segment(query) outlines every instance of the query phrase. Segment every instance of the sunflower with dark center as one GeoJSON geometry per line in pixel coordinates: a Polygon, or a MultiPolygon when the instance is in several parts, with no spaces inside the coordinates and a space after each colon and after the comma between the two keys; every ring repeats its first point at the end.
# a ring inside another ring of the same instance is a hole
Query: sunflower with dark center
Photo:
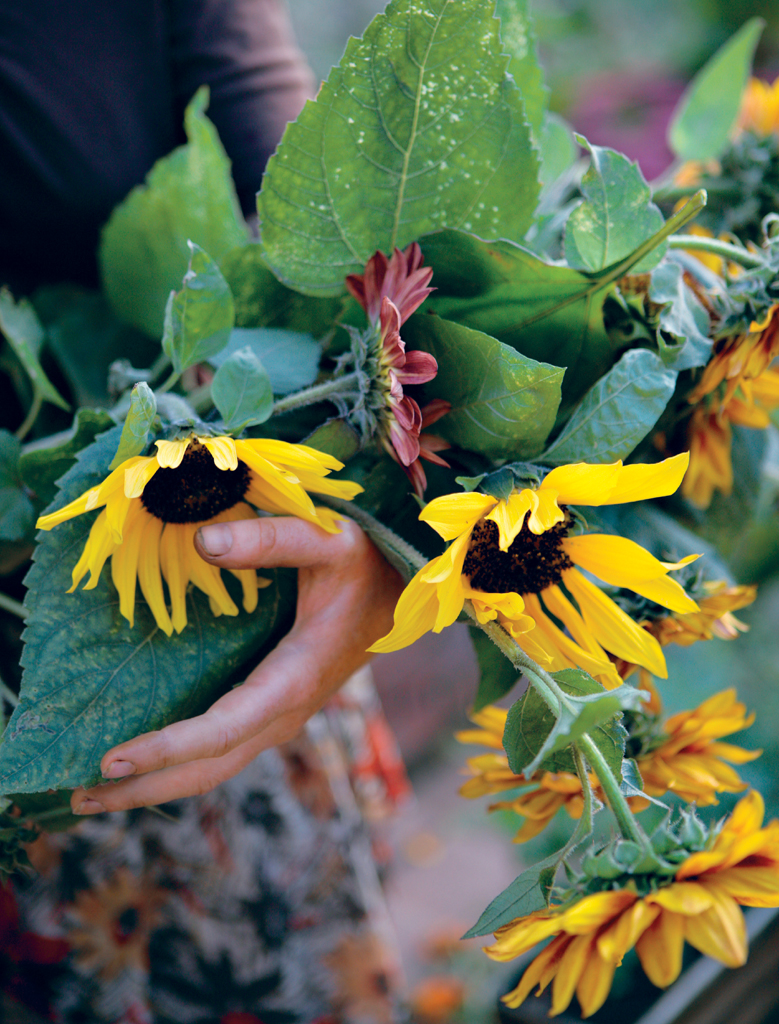
{"type": "MultiPolygon", "coordinates": [[[[119,594],[121,614],[133,625],[137,583],[159,626],[168,636],[187,625],[186,592],[190,582],[208,596],[213,615],[238,615],[238,609],[227,591],[218,568],[201,560],[194,547],[194,533],[205,524],[255,518],[255,507],[274,514],[294,515],[333,533],[340,532],[337,513],[313,504],[309,491],[350,500],[363,489],[355,482],[326,479],[330,471],[344,468],[337,459],[309,447],[268,439],[235,440],[228,436],[209,437],[193,435],[176,441],[157,440],[155,455],[128,458],[103,481],[60,510],[39,518],[37,527],[46,530],[83,513],[102,507],[72,575],[72,593],[87,573],[91,575],[84,589],[96,588],[105,562],[110,558],[113,582],[119,594]],[[167,587],[170,611],[163,587],[163,579],[167,587]]],[[[243,586],[243,607],[248,613],[256,609],[258,588],[270,585],[252,570],[230,570],[243,586]]]]}
{"type": "Polygon", "coordinates": [[[637,623],[580,569],[615,587],[627,588],[662,606],[677,612],[697,612],[698,606],[668,574],[698,557],[693,554],[676,563],[662,562],[634,542],[622,537],[598,534],[569,535],[573,521],[568,505],[603,505],[636,501],[671,494],[679,487],[690,459],[687,452],[654,465],[590,465],[582,463],[552,469],[536,489],[515,489],[505,500],[477,492],[446,495],[429,502],[419,517],[452,544],[416,574],[403,593],[396,608],[394,629],[369,650],[376,652],[394,651],[410,644],[428,631],[438,632],[455,621],[468,598],[479,623],[497,620],[533,660],[553,671],[579,666],[611,689],[621,683],[612,658],[627,659],[664,678],[668,674],[659,641],[637,623]]]}

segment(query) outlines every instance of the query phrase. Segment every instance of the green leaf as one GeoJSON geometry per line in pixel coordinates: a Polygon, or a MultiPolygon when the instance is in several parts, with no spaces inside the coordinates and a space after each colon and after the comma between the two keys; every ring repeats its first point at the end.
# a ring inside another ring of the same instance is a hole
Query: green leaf
{"type": "MultiPolygon", "coordinates": [[[[242,612],[236,617],[213,618],[206,597],[196,590],[187,597],[188,625],[180,635],[164,636],[142,598],[137,598],[134,629],[119,615],[118,596],[106,566],[95,589],[68,594],[72,568],[86,540],[95,516],[84,514],[42,535],[27,580],[26,606],[28,611],[20,700],[0,743],[0,791],[24,793],[94,784],[100,781],[99,764],[102,754],[116,743],[203,711],[235,681],[247,659],[258,660],[291,624],[294,606],[294,576],[263,570],[273,584],[259,592],[259,606],[251,615],[242,612]]],[[[63,480],[57,508],[102,481],[121,432],[115,427],[82,452],[63,480]]]]}
{"type": "Polygon", "coordinates": [[[709,315],[695,294],[684,281],[683,268],[677,263],[668,260],[663,262],[652,272],[648,298],[662,308],[659,321],[658,344],[660,355],[665,365],[671,369],[679,371],[705,365],[709,360],[713,343],[709,335],[709,315]],[[661,332],[669,333],[675,340],[677,344],[667,344],[661,332]]]}
{"type": "Polygon", "coordinates": [[[248,426],[263,423],[269,418],[273,410],[273,393],[269,376],[265,368],[249,346],[245,346],[232,354],[218,369],[213,379],[211,390],[213,401],[221,416],[228,432],[238,433],[248,426]]]}
{"type": "Polygon", "coordinates": [[[466,939],[489,934],[518,917],[522,917],[547,907],[557,868],[560,862],[559,854],[553,854],[525,870],[489,904],[474,926],[467,931],[461,938],[466,939]]]}
{"type": "Polygon", "coordinates": [[[541,165],[539,176],[541,182],[545,189],[560,177],[576,161],[578,150],[571,128],[563,118],[556,114],[547,112],[543,124],[539,139],[539,145],[541,165]]]}
{"type": "Polygon", "coordinates": [[[170,293],[165,312],[165,327],[162,343],[163,351],[171,359],[174,369],[178,373],[199,362],[208,360],[221,351],[227,343],[234,324],[234,306],[231,292],[218,266],[210,255],[193,242],[188,242],[191,254],[181,291],[170,293]]]}
{"type": "Polygon", "coordinates": [[[626,352],[616,365],[589,390],[556,440],[539,458],[540,462],[554,466],[585,461],[592,463],[607,463],[626,458],[655,425],[673,395],[677,374],[666,367],[658,355],[646,349],[635,349],[626,352]]]}
{"type": "Polygon", "coordinates": [[[537,770],[575,772],[574,758],[569,748],[583,733],[588,733],[601,751],[615,776],[619,781],[627,734],[620,722],[622,709],[640,709],[641,693],[625,683],[610,692],[585,672],[568,669],[553,674],[561,688],[569,695],[567,703],[572,706],[572,710],[563,703],[555,714],[531,686],[509,711],[504,734],[504,745],[512,772],[530,777],[537,770]]]}
{"type": "Polygon", "coordinates": [[[441,398],[453,404],[451,411],[436,424],[435,432],[457,446],[496,458],[529,457],[538,453],[553,425],[559,401],[564,369],[521,355],[488,335],[431,315],[419,314],[404,324],[404,339],[409,349],[419,349],[431,353],[438,362],[438,375],[425,389],[425,398],[441,398]]]}
{"type": "Polygon", "coordinates": [[[281,329],[255,328],[234,328],[224,349],[208,360],[218,367],[239,350],[248,348],[264,367],[269,378],[273,394],[284,395],[301,389],[313,383],[317,375],[322,352],[320,344],[310,335],[281,329]]]}
{"type": "MultiPolygon", "coordinates": [[[[577,135],[576,140],[590,152],[591,163],[580,184],[585,200],[573,210],[566,224],[564,250],[568,265],[576,269],[598,272],[626,257],[662,228],[664,220],[660,210],[651,200],[651,191],[636,163],[612,149],[591,145],[584,137],[577,135]]],[[[659,262],[668,246],[664,243],[651,251],[632,269],[636,272],[649,270],[659,262]]]]}
{"type": "Polygon", "coordinates": [[[54,356],[66,379],[77,406],[111,406],[117,397],[108,391],[109,368],[114,361],[131,353],[136,366],[149,366],[159,353],[159,344],[129,325],[119,320],[102,294],[74,286],[60,285],[38,289],[31,300],[47,331],[47,348],[54,356]]]}
{"type": "Polygon", "coordinates": [[[319,451],[333,456],[344,463],[357,454],[361,447],[360,437],[356,430],[342,418],[334,418],[327,421],[312,432],[302,443],[319,451]]]}
{"type": "Polygon", "coordinates": [[[507,694],[519,680],[519,672],[482,630],[470,625],[469,630],[476,653],[480,672],[480,680],[473,706],[474,711],[478,711],[486,706],[499,700],[507,694]]]}
{"type": "Polygon", "coordinates": [[[8,289],[4,286],[0,291],[0,328],[28,376],[35,392],[48,401],[67,411],[70,407],[47,378],[38,358],[45,335],[43,328],[30,302],[25,298],[16,303],[8,289]]]}
{"type": "Polygon", "coordinates": [[[157,404],[155,394],[146,382],[138,382],[132,389],[130,405],[123,427],[117,451],[109,466],[110,471],[117,468],[120,464],[130,458],[141,454],[147,446],[150,431],[157,415],[157,404]]]}
{"type": "Polygon", "coordinates": [[[33,505],[25,490],[19,467],[19,462],[21,447],[20,442],[6,430],[0,430],[0,541],[18,542],[30,537],[35,519],[35,513],[33,505]]]}
{"type": "Polygon", "coordinates": [[[268,263],[282,281],[308,294],[340,294],[346,274],[360,271],[377,248],[388,253],[439,227],[462,227],[486,237],[521,238],[529,227],[538,195],[537,162],[518,87],[506,75],[508,58],[502,55],[498,21],[492,16],[493,5],[479,0],[392,0],[384,14],[376,15],[361,40],[350,39],[341,62],[294,123],[289,126],[266,171],[258,200],[262,243],[268,263]]]}
{"type": "Polygon", "coordinates": [[[288,288],[277,279],[265,262],[260,245],[256,243],[247,243],[228,252],[218,263],[234,295],[237,328],[278,328],[319,339],[333,329],[334,323],[339,320],[347,301],[344,297],[324,298],[306,295],[288,288]]]}
{"type": "Polygon", "coordinates": [[[26,445],[20,460],[20,471],[25,484],[32,491],[38,509],[50,505],[57,493],[56,482],[72,467],[78,452],[90,445],[98,435],[113,426],[113,421],[107,413],[99,410],[79,409],[70,430],[26,445]]]}
{"type": "Polygon", "coordinates": [[[217,259],[246,240],[247,232],[240,212],[230,174],[230,164],[213,125],[204,114],[208,104],[208,88],[201,87],[184,112],[188,142],[157,162],[147,176],[145,184],[136,187],[113,212],[102,233],[99,256],[103,285],[110,302],[119,316],[155,339],[162,335],[166,304],[171,290],[178,288],[188,263],[187,240],[192,240],[217,259]]]}
{"type": "Polygon", "coordinates": [[[697,74],[682,96],[671,120],[668,135],[668,144],[677,157],[684,160],[705,161],[718,158],[726,148],[740,108],[742,94],[747,82],[755,49],[765,23],[762,18],[752,18],[726,42],[697,74]]]}
{"type": "Polygon", "coordinates": [[[539,65],[536,49],[536,40],[529,9],[528,0],[497,0],[496,13],[500,20],[500,35],[504,50],[511,56],[507,71],[513,78],[520,90],[526,119],[537,143],[541,134],[544,117],[548,103],[548,90],[545,86],[543,73],[539,65]]]}

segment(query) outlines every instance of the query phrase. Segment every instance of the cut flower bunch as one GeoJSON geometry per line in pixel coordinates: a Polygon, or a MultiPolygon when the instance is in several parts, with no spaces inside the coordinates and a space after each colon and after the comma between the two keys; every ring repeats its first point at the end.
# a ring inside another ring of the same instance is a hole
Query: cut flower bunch
{"type": "Polygon", "coordinates": [[[290,515],[332,535],[351,517],[405,579],[391,630],[371,650],[389,653],[467,620],[481,675],[462,741],[486,748],[469,759],[462,793],[520,817],[516,840],[548,846],[485,910],[468,935],[496,935],[487,956],[507,961],[548,940],[506,1000],[512,1005],[551,984],[553,1013],[566,1009],[575,991],[585,1015],[603,1004],[622,956],[634,946],[650,980],[665,987],[679,974],[684,941],[732,966],[747,956],[741,906],[779,906],[779,832],[765,825],[750,750],[740,742],[760,698],[725,673],[682,669],[673,648],[749,642],[748,623],[761,621],[754,584],[774,575],[779,333],[775,91],[752,86],[741,100],[761,24],[750,21],[693,80],[668,129],[675,165],[653,186],[624,155],[574,136],[551,114],[525,5],[467,0],[390,0],[290,126],[268,164],[257,199],[260,241],[253,241],[235,200],[228,163],[200,90],[186,109],[186,145],[163,159],[113,213],[100,238],[100,292],[46,289],[24,296],[0,287],[1,366],[10,400],[0,412],[0,610],[10,623],[1,687],[9,716],[0,747],[0,873],[24,864],[24,844],[42,827],[70,827],[69,790],[98,783],[102,756],[143,728],[159,728],[210,707],[273,650],[294,622],[296,580],[288,569],[221,571],[198,556],[194,538],[201,525],[290,515]],[[719,823],[694,812],[736,799],[735,809],[719,823]]]}

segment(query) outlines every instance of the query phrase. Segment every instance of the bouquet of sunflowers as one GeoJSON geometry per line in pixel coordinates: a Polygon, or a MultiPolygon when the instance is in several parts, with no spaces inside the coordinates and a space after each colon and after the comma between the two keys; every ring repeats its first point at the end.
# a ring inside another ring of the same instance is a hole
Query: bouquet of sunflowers
{"type": "Polygon", "coordinates": [[[296,585],[287,570],[221,572],[194,554],[193,536],[202,525],[270,515],[296,516],[333,534],[346,515],[357,522],[407,581],[391,629],[371,650],[391,652],[464,619],[470,626],[482,676],[463,741],[488,748],[470,760],[464,796],[504,795],[498,806],[520,815],[519,842],[532,838],[564,807],[576,824],[565,846],[526,870],[490,904],[468,935],[496,934],[487,956],[509,960],[550,939],[505,1000],[512,1006],[552,984],[552,1013],[564,1011],[575,993],[585,1017],[602,1006],[624,954],[634,946],[651,981],[667,987],[680,973],[684,942],[734,967],[747,958],[742,906],[779,907],[779,823],[763,824],[763,800],[751,790],[722,821],[697,813],[745,787],[735,767],[758,755],[722,740],[752,722],[733,690],[712,695],[695,709],[665,719],[656,680],[667,679],[664,646],[738,637],[743,626],[733,613],[755,600],[755,587],[735,585],[717,557],[744,508],[771,509],[777,497],[775,410],[779,407],[779,238],[775,208],[779,134],[774,91],[748,78],[761,22],[747,23],[699,73],[680,102],[668,133],[677,162],[653,190],[627,157],[578,137],[549,112],[527,12],[514,0],[391,0],[285,133],[258,194],[260,241],[249,241],[203,89],[186,110],[187,144],[160,162],[114,213],[100,243],[103,295],[44,288],[29,301],[0,292],[3,362],[26,409],[18,430],[0,432],[3,485],[0,534],[6,571],[32,556],[24,602],[0,592],[0,606],[25,621],[21,686],[2,686],[11,713],[0,746],[2,870],[14,870],[34,829],[69,826],[68,790],[100,781],[100,757],[116,743],[203,711],[290,628],[296,585]],[[654,829],[642,825],[641,812],[666,808],[654,829]],[[126,360],[129,349],[149,356],[141,368],[126,360]],[[523,681],[509,710],[495,706],[523,681]]]}

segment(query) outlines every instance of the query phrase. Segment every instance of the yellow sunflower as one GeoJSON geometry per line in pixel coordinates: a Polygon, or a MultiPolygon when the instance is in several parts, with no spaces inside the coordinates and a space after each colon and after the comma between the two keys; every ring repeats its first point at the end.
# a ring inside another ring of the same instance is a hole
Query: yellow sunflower
{"type": "Polygon", "coordinates": [[[675,612],[694,612],[698,606],[668,574],[698,557],[691,555],[677,563],[661,562],[633,541],[618,536],[591,534],[568,536],[573,520],[568,505],[601,505],[635,501],[673,493],[682,481],[689,459],[687,452],[654,465],[590,465],[583,463],[559,467],[549,472],[537,488],[516,490],[505,500],[474,491],[435,498],[419,516],[452,545],[417,573],[399,599],[392,631],[369,649],[374,652],[393,651],[408,645],[430,630],[438,632],[454,622],[469,598],[481,623],[497,619],[530,657],[554,671],[577,666],[589,672],[610,688],[621,682],[608,653],[641,665],[660,677],[668,676],[659,642],[631,618],[577,567],[616,587],[627,588],[675,612]]]}
{"type": "MultiPolygon", "coordinates": [[[[238,615],[238,610],[223,582],[219,569],[200,559],[194,547],[194,534],[203,524],[254,518],[252,505],[271,513],[292,515],[318,525],[330,533],[339,533],[337,513],[314,505],[307,491],[351,499],[363,489],[357,483],[324,479],[330,471],[343,468],[338,460],[313,448],[269,439],[236,440],[228,436],[209,437],[194,435],[178,440],[156,440],[156,455],[136,456],[122,462],[104,481],[59,510],[38,519],[37,527],[46,531],[80,514],[104,507],[92,526],[86,545],[72,573],[73,591],[89,571],[85,590],[96,587],[104,564],[110,556],[113,581],[119,594],[121,613],[133,626],[136,580],[160,628],[168,635],[186,626],[186,592],[189,581],[208,596],[213,615],[238,615]],[[169,613],[162,586],[163,578],[167,585],[171,609],[169,613]]],[[[250,613],[257,607],[257,589],[270,583],[258,578],[254,570],[232,571],[242,584],[244,609],[250,613]]]]}
{"type": "Polygon", "coordinates": [[[502,999],[509,1007],[518,1007],[538,984],[539,993],[552,983],[552,1016],[564,1012],[576,992],[584,1018],[596,1012],[608,996],[615,970],[630,947],[635,947],[644,970],[654,984],[664,989],[680,975],[684,940],[703,953],[735,968],[747,960],[746,928],[740,906],[779,907],[779,821],[762,828],[764,809],[761,796],[754,791],[742,798],[708,850],[689,854],[672,878],[652,879],[658,888],[641,897],[635,886],[588,895],[565,909],[552,908],[517,919],[495,932],[496,943],[484,951],[495,961],[511,961],[545,939],[553,939],[527,967],[517,987],[502,999]]]}

